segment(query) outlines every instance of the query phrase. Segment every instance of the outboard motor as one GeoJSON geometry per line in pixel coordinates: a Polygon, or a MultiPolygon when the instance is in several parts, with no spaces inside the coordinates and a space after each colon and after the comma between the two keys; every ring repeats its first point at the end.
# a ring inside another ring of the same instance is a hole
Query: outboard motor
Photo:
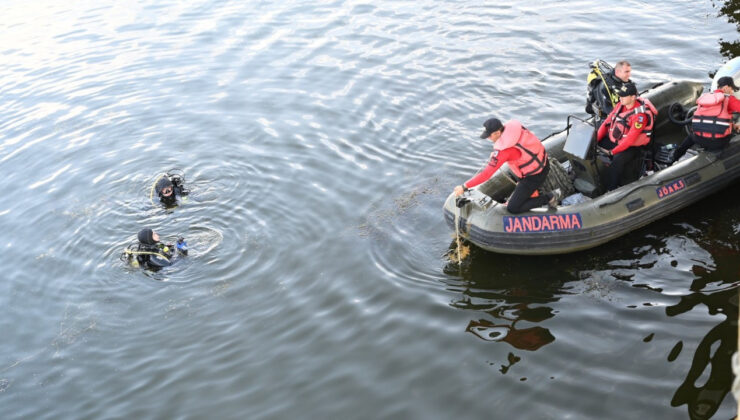
{"type": "Polygon", "coordinates": [[[673,155],[678,145],[671,143],[669,144],[661,145],[657,147],[655,153],[654,158],[654,162],[659,165],[659,169],[662,169],[671,165],[673,161],[673,155]]]}

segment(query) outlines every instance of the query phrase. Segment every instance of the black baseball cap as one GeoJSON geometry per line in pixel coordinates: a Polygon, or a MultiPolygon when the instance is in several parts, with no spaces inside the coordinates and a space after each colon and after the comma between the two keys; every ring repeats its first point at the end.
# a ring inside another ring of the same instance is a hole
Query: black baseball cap
{"type": "Polygon", "coordinates": [[[730,86],[733,90],[737,91],[738,87],[734,84],[734,80],[733,77],[729,76],[723,76],[725,77],[720,77],[717,82],[717,87],[720,88],[724,86],[730,86]]]}
{"type": "Polygon", "coordinates": [[[623,97],[637,95],[637,89],[634,83],[628,82],[624,84],[623,83],[622,87],[617,90],[617,92],[618,96],[623,97]]]}
{"type": "Polygon", "coordinates": [[[492,133],[503,129],[503,125],[499,119],[495,118],[491,118],[486,120],[483,125],[485,129],[480,136],[480,138],[484,139],[489,137],[492,133]]]}

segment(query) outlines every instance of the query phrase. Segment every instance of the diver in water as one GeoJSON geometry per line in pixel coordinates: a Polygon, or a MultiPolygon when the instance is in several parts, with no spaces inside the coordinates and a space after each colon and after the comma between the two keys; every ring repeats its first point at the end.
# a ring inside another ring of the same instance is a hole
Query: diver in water
{"type": "Polygon", "coordinates": [[[158,234],[150,228],[144,228],[138,234],[138,246],[132,250],[133,246],[129,246],[124,253],[126,259],[136,266],[140,266],[155,271],[173,264],[176,254],[184,256],[188,254],[187,242],[182,237],[178,238],[176,244],[165,244],[161,242],[158,234]]]}
{"type": "Polygon", "coordinates": [[[177,205],[177,196],[186,197],[190,191],[184,187],[184,177],[179,173],[175,171],[171,171],[160,176],[155,183],[152,190],[152,193],[156,192],[161,202],[167,207],[173,207],[177,205]]]}

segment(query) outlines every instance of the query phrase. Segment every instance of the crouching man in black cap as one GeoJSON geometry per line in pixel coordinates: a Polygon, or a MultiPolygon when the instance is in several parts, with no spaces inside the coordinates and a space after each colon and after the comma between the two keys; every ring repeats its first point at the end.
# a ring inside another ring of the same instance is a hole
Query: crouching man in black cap
{"type": "Polygon", "coordinates": [[[686,137],[674,153],[673,163],[680,159],[692,145],[697,144],[707,150],[714,151],[724,149],[733,136],[732,114],[740,112],[740,101],[734,96],[734,92],[738,90],[733,78],[729,76],[718,78],[717,89],[713,92],[709,92],[702,95],[695,101],[698,105],[691,122],[693,133],[686,137]]]}
{"type": "Polygon", "coordinates": [[[552,208],[556,208],[559,197],[559,190],[542,195],[535,193],[545,180],[549,171],[549,165],[547,153],[540,140],[532,133],[521,125],[520,121],[512,120],[503,125],[499,119],[491,118],[484,122],[485,131],[479,137],[493,141],[493,150],[487,167],[477,175],[454,189],[455,196],[459,196],[469,189],[483,183],[492,177],[504,163],[508,163],[511,170],[519,180],[514,191],[508,200],[507,209],[510,213],[521,213],[546,204],[552,208]]]}

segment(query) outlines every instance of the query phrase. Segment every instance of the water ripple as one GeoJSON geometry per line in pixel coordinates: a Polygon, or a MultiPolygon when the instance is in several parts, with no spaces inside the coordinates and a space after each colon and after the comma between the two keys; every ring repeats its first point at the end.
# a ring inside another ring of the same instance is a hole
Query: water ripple
{"type": "MultiPolygon", "coordinates": [[[[4,199],[0,204],[0,262],[5,270],[0,371],[0,395],[11,418],[120,417],[348,418],[364,412],[375,418],[450,418],[464,411],[470,418],[507,417],[678,417],[705,407],[729,418],[720,369],[709,365],[707,386],[692,388],[706,345],[724,349],[736,307],[728,304],[736,290],[738,220],[693,208],[588,253],[542,259],[498,256],[472,248],[461,266],[447,256],[455,242],[439,213],[444,196],[483,165],[491,145],[477,138],[486,117],[518,118],[541,138],[562,127],[565,113],[581,113],[588,61],[630,59],[640,87],[670,78],[703,81],[720,63],[716,43],[735,32],[708,2],[605,4],[583,0],[548,4],[508,1],[491,4],[424,2],[365,3],[357,1],[255,3],[203,0],[192,3],[6,3],[0,6],[0,163],[4,199]],[[183,234],[189,241],[191,255],[157,274],[129,267],[117,258],[142,227],[153,227],[169,240],[183,234]],[[192,194],[177,208],[166,210],[149,198],[157,175],[174,167],[183,171],[192,194]],[[619,28],[648,28],[637,35],[619,28]],[[483,397],[474,389],[497,389],[483,397]]],[[[716,212],[736,214],[733,189],[716,212]]]]}

